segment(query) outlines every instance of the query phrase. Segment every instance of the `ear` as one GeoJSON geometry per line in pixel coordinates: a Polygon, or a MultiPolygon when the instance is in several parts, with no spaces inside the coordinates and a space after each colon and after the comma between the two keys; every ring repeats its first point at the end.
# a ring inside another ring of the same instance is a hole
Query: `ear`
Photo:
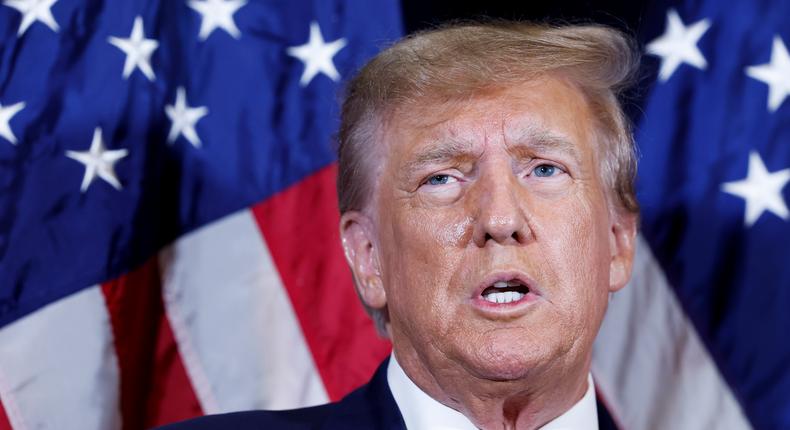
{"type": "Polygon", "coordinates": [[[637,215],[629,213],[617,213],[613,215],[614,222],[611,227],[610,236],[610,284],[609,289],[611,293],[619,290],[625,286],[630,279],[631,275],[635,250],[635,239],[637,227],[637,215]]]}
{"type": "Polygon", "coordinates": [[[375,245],[373,223],[370,217],[359,211],[350,211],[343,214],[340,221],[340,235],[346,259],[353,273],[355,287],[360,298],[366,306],[375,309],[383,309],[387,304],[386,293],[383,287],[379,262],[378,251],[375,245]]]}

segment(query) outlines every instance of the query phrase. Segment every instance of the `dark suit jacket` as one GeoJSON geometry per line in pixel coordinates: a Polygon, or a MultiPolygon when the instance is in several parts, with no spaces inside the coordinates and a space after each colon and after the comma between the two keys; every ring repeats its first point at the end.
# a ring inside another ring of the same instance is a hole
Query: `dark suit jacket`
{"type": "Polygon", "coordinates": [[[355,429],[406,430],[405,424],[389,388],[386,373],[388,359],[379,367],[370,382],[346,396],[341,401],[324,405],[306,408],[281,411],[250,411],[207,416],[163,427],[161,430],[259,429],[289,429],[300,430],[313,429],[336,430],[355,429]]]}

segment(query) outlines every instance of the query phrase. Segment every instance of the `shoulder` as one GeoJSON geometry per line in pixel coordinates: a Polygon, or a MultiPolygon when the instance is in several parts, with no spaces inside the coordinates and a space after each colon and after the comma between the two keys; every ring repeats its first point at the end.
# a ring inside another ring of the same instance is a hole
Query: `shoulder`
{"type": "Polygon", "coordinates": [[[207,416],[164,427],[160,430],[202,430],[231,428],[244,430],[253,428],[306,430],[310,429],[339,430],[364,428],[390,430],[405,430],[405,424],[390,391],[386,378],[387,360],[376,371],[371,381],[348,395],[339,402],[306,408],[278,411],[249,411],[207,416]]]}
{"type": "Polygon", "coordinates": [[[279,411],[249,411],[212,415],[202,417],[169,425],[161,428],[160,430],[203,430],[231,428],[240,430],[265,428],[270,429],[292,429],[296,430],[319,429],[331,413],[336,404],[329,404],[314,407],[279,411]]]}

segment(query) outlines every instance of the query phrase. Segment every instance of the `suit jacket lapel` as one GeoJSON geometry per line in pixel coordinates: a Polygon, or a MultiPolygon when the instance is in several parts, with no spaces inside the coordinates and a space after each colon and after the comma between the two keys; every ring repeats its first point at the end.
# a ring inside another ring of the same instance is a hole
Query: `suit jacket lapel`
{"type": "Polygon", "coordinates": [[[328,430],[348,430],[361,428],[387,430],[406,430],[404,421],[390,390],[387,380],[387,367],[389,358],[380,365],[370,382],[341,400],[323,427],[328,430]]]}

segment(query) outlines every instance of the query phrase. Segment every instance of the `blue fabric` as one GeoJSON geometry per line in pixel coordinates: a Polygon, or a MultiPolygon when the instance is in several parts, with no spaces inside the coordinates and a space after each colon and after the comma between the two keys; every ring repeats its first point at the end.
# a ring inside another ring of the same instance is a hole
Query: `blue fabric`
{"type": "MultiPolygon", "coordinates": [[[[790,167],[790,102],[783,102],[774,113],[767,108],[768,85],[747,75],[746,67],[769,63],[775,35],[790,43],[790,2],[764,2],[744,0],[708,0],[686,3],[676,9],[686,26],[707,18],[712,24],[697,45],[708,62],[704,71],[684,64],[665,82],[654,82],[647,99],[637,138],[641,153],[638,186],[643,218],[642,231],[661,264],[680,301],[752,424],[759,429],[790,428],[790,344],[787,333],[790,322],[790,256],[790,222],[766,211],[750,226],[744,223],[745,200],[722,190],[722,184],[746,178],[750,151],[758,152],[770,173],[790,167]]],[[[663,33],[667,8],[665,3],[648,13],[652,21],[648,42],[663,33]]],[[[646,62],[657,67],[661,60],[650,55],[646,62]]],[[[787,204],[790,190],[785,186],[780,195],[787,204]]]]}

